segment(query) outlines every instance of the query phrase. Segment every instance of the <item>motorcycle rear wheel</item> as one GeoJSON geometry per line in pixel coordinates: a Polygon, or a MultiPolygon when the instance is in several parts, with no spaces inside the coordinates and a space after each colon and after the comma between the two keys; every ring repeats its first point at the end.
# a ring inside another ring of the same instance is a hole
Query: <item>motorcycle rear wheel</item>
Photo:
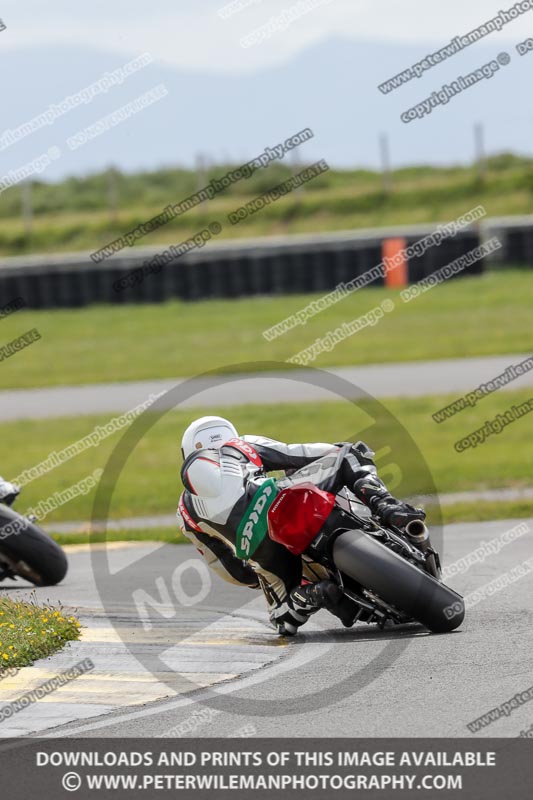
{"type": "Polygon", "coordinates": [[[434,633],[452,632],[462,624],[465,614],[464,600],[460,595],[428,574],[386,547],[371,536],[356,530],[342,532],[335,540],[332,553],[335,564],[339,570],[392,606],[418,621],[434,633]]]}

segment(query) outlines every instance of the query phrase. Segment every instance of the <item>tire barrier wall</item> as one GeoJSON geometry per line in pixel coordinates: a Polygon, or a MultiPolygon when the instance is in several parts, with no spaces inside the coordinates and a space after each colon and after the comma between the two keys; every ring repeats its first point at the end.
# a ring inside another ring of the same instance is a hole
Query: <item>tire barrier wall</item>
{"type": "MultiPolygon", "coordinates": [[[[353,234],[307,237],[298,236],[280,240],[259,240],[255,242],[218,244],[190,252],[118,292],[114,283],[133,270],[141,268],[146,261],[166,248],[134,248],[116,255],[101,264],[94,264],[88,253],[8,258],[0,261],[0,303],[21,296],[29,308],[73,308],[96,304],[160,303],[175,298],[190,301],[211,298],[234,298],[258,295],[285,295],[295,293],[327,292],[340,283],[351,281],[381,263],[384,240],[389,233],[369,237],[353,234]]],[[[409,283],[417,282],[480,244],[480,232],[477,228],[466,230],[429,249],[422,256],[409,259],[407,274],[409,283]]],[[[435,228],[403,229],[400,233],[409,247],[435,228]]],[[[461,274],[481,274],[485,266],[481,260],[461,274]]],[[[383,285],[383,278],[378,278],[367,285],[383,285]]]]}

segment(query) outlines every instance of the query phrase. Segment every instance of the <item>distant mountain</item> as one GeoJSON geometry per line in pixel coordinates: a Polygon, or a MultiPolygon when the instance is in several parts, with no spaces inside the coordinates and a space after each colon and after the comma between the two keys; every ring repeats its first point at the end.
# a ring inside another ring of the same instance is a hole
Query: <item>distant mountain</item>
{"type": "MultiPolygon", "coordinates": [[[[508,49],[513,61],[490,80],[484,80],[422,120],[406,125],[400,121],[400,114],[458,76],[468,73],[499,55],[502,45],[479,43],[388,95],[379,92],[377,86],[436,48],[335,39],[313,46],[280,67],[243,75],[182,71],[161,63],[152,63],[107,93],[63,115],[51,125],[0,152],[0,177],[28,162],[55,144],[61,148],[63,156],[48,167],[42,177],[51,179],[100,169],[112,163],[126,172],[177,164],[192,166],[199,152],[216,161],[245,161],[305,127],[312,127],[316,137],[299,149],[300,158],[306,161],[324,158],[333,166],[378,166],[378,136],[382,131],[389,136],[393,164],[468,162],[473,157],[473,123],[485,123],[487,150],[532,153],[533,116],[529,106],[533,53],[523,57],[508,49]],[[75,151],[68,151],[65,139],[162,82],[168,88],[168,96],[75,151]]],[[[48,107],[123,65],[127,58],[97,49],[58,47],[11,51],[3,54],[4,77],[0,134],[25,122],[48,107]]]]}

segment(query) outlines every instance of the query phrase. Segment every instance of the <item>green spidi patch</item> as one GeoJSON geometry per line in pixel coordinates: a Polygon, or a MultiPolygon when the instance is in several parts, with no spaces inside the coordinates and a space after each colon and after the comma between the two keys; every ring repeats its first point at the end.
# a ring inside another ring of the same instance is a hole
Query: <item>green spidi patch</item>
{"type": "Polygon", "coordinates": [[[237,531],[236,550],[237,558],[248,559],[252,556],[266,536],[268,527],[267,516],[268,511],[277,494],[277,485],[275,479],[269,478],[262,483],[245,512],[237,531]]]}

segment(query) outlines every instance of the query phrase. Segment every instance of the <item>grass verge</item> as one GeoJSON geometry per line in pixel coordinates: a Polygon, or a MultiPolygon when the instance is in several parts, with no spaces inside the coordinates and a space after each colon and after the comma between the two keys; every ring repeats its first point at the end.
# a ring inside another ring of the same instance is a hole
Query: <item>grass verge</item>
{"type": "Polygon", "coordinates": [[[72,616],[67,616],[61,607],[47,606],[40,606],[32,602],[18,601],[2,598],[0,602],[0,674],[7,669],[26,666],[61,649],[68,642],[78,639],[80,634],[80,623],[72,616]]]}
{"type": "MultiPolygon", "coordinates": [[[[347,401],[278,405],[239,406],[222,410],[242,433],[255,433],[290,442],[350,440],[354,437],[365,439],[376,451],[378,468],[391,489],[400,496],[431,493],[436,489],[439,493],[530,486],[533,469],[533,452],[527,444],[527,435],[531,428],[531,415],[522,417],[502,430],[501,434],[490,436],[482,446],[459,453],[453,448],[455,443],[513,405],[518,405],[533,397],[533,389],[493,394],[441,424],[435,424],[431,415],[457,397],[452,395],[415,398],[400,398],[354,403],[347,401]]],[[[173,514],[181,489],[179,478],[181,432],[200,412],[192,410],[168,412],[146,431],[128,459],[117,481],[110,506],[110,518],[119,519],[136,516],[173,514]]],[[[90,433],[96,425],[104,426],[110,417],[99,416],[13,422],[0,424],[0,437],[10,462],[3,464],[4,475],[8,480],[45,460],[52,451],[58,451],[90,433]]],[[[88,449],[25,486],[17,504],[19,511],[23,513],[104,467],[121,436],[116,433],[97,446],[88,449]]],[[[45,529],[53,530],[53,522],[91,519],[94,490],[76,496],[50,513],[41,523],[45,529]]],[[[484,513],[480,503],[478,514],[484,513]]]]}
{"type": "Polygon", "coordinates": [[[92,532],[84,531],[69,533],[52,533],[52,538],[61,546],[85,544],[97,544],[107,542],[119,542],[124,541],[133,542],[156,541],[174,544],[182,544],[189,543],[188,539],[182,535],[176,526],[175,528],[157,527],[153,527],[142,529],[123,529],[119,531],[109,531],[106,533],[99,531],[92,532]]]}
{"type": "MultiPolygon", "coordinates": [[[[442,521],[446,524],[458,522],[484,522],[502,519],[518,519],[533,518],[533,500],[528,500],[514,501],[466,503],[459,503],[442,507],[442,521]]],[[[430,524],[432,520],[431,512],[428,516],[430,524]]]]}
{"type": "MultiPolygon", "coordinates": [[[[449,221],[482,202],[490,216],[531,213],[533,206],[532,160],[503,154],[487,159],[483,180],[476,167],[409,167],[391,171],[391,190],[384,191],[381,174],[367,170],[332,170],[264,208],[238,225],[228,225],[228,214],[291,176],[293,170],[288,163],[277,162],[232,185],[209,202],[204,202],[143,239],[141,243],[154,245],[181,241],[216,219],[223,223],[223,238],[337,230],[391,225],[449,221]]],[[[96,249],[158,214],[169,204],[181,200],[198,190],[198,176],[193,170],[165,169],[157,172],[125,175],[113,170],[119,209],[109,213],[109,175],[104,172],[80,178],[68,178],[56,184],[34,180],[31,193],[34,216],[29,233],[20,215],[21,187],[15,186],[2,193],[0,200],[0,253],[53,252],[59,250],[96,249]]],[[[228,164],[208,169],[205,179],[218,178],[237,166],[228,164]]]]}
{"type": "Polygon", "coordinates": [[[1,321],[0,346],[37,327],[42,339],[2,362],[2,388],[27,388],[190,376],[225,367],[237,372],[283,368],[286,360],[342,324],[357,319],[389,298],[395,303],[394,311],[385,315],[375,326],[361,330],[312,362],[315,368],[491,355],[528,351],[531,347],[530,325],[533,302],[533,271],[509,269],[446,282],[405,305],[395,289],[369,288],[356,292],[269,343],[261,333],[299,310],[320,295],[300,295],[191,303],[173,302],[152,305],[98,306],[80,310],[19,311],[1,321]]]}

